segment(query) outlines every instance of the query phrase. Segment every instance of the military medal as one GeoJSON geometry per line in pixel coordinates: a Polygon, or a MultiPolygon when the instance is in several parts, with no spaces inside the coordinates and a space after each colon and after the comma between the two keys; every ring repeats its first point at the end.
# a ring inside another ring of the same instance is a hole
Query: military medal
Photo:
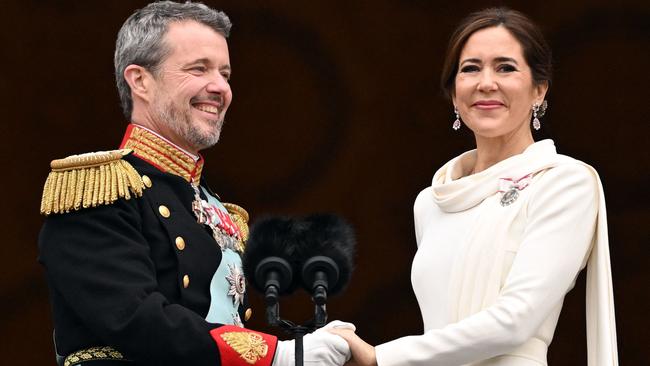
{"type": "Polygon", "coordinates": [[[499,178],[499,184],[500,188],[498,192],[502,193],[500,204],[504,207],[509,206],[517,200],[519,196],[519,191],[525,189],[529,184],[532,178],[532,173],[518,179],[508,178],[499,178]]]}
{"type": "Polygon", "coordinates": [[[229,248],[236,252],[240,246],[238,244],[241,236],[238,228],[232,221],[227,213],[214,205],[201,198],[198,187],[192,184],[194,191],[194,200],[192,203],[192,210],[197,219],[198,223],[206,225],[211,229],[213,237],[222,251],[229,248]]]}
{"type": "Polygon", "coordinates": [[[236,265],[228,265],[229,270],[229,274],[225,277],[229,284],[229,288],[228,295],[233,297],[233,303],[236,308],[243,303],[245,293],[246,289],[245,279],[242,273],[241,268],[236,265]]]}
{"type": "Polygon", "coordinates": [[[242,323],[241,318],[239,314],[240,313],[234,313],[233,315],[232,313],[233,323],[234,325],[243,328],[244,326],[243,321],[242,323]]]}

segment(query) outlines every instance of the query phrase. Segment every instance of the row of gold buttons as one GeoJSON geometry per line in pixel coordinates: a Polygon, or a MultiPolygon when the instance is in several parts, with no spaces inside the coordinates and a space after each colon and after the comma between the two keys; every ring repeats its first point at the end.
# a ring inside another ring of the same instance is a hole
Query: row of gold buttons
{"type": "MultiPolygon", "coordinates": [[[[171,214],[170,210],[164,205],[160,205],[158,209],[161,216],[165,218],[170,218],[171,214]]],[[[175,240],[175,244],[178,250],[183,251],[186,245],[184,238],[178,236],[175,240]]],[[[147,176],[143,174],[142,178],[144,185],[149,189],[152,185],[152,180],[147,176]]],[[[188,289],[190,282],[189,275],[183,275],[183,287],[188,289]]],[[[252,316],[252,309],[248,308],[245,312],[244,317],[247,322],[252,316]]]]}
{"type": "MultiPolygon", "coordinates": [[[[160,215],[165,218],[168,218],[172,215],[168,207],[164,205],[159,205],[158,210],[160,215]]],[[[186,245],[184,239],[179,235],[175,240],[175,244],[179,251],[184,250],[186,245]]],[[[142,179],[145,186],[149,189],[152,185],[152,180],[147,176],[143,174],[142,179]]],[[[182,279],[184,288],[188,288],[190,283],[189,275],[185,274],[182,279]]]]}

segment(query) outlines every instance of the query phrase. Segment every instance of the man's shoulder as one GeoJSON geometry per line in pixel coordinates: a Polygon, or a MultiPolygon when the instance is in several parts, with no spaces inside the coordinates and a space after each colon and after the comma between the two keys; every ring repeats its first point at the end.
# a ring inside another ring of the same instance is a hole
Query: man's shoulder
{"type": "Polygon", "coordinates": [[[141,196],[145,188],[145,184],[137,170],[126,157],[132,152],[127,149],[95,152],[69,156],[65,158],[53,160],[50,164],[51,170],[46,180],[43,191],[40,210],[43,215],[62,214],[87,208],[112,204],[120,198],[127,199],[141,196]]]}

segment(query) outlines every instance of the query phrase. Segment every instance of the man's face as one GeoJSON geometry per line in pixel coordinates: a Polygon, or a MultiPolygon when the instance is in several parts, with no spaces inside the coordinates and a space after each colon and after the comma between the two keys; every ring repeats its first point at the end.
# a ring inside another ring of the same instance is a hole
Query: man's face
{"type": "Polygon", "coordinates": [[[232,99],[232,93],[229,82],[231,72],[227,42],[223,36],[207,26],[194,21],[172,22],[163,40],[169,52],[154,76],[154,94],[149,113],[154,120],[163,130],[163,135],[190,151],[198,151],[209,147],[217,143],[227,109],[232,99]]]}

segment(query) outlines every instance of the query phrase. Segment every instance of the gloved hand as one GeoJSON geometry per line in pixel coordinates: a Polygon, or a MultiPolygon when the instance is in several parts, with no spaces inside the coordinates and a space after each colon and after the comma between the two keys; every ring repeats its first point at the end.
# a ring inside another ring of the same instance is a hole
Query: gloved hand
{"type": "MultiPolygon", "coordinates": [[[[341,328],[355,330],[357,329],[353,324],[340,321],[332,321],[325,326],[303,337],[304,364],[331,366],[341,366],[350,359],[351,355],[349,347],[347,343],[344,339],[337,335],[332,334],[325,330],[329,328],[341,328]]],[[[279,341],[277,345],[273,366],[295,366],[295,340],[279,341]]]]}

